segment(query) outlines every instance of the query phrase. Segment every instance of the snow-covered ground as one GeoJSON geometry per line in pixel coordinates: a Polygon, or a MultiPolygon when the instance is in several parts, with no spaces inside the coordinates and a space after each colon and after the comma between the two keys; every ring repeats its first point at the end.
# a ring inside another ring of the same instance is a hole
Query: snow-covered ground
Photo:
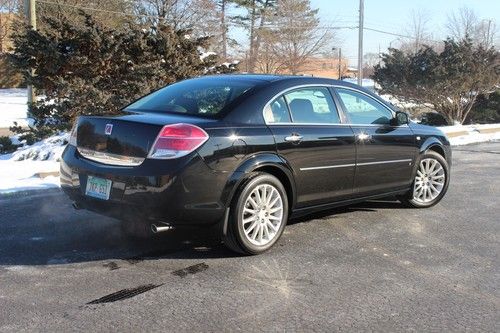
{"type": "Polygon", "coordinates": [[[17,122],[21,126],[27,126],[27,89],[0,89],[0,128],[8,128],[14,125],[14,122],[17,122]]]}
{"type": "Polygon", "coordinates": [[[44,189],[59,186],[59,162],[61,154],[64,149],[68,139],[68,133],[61,133],[31,145],[20,148],[15,153],[0,155],[0,194],[23,190],[40,189],[44,189]]]}
{"type": "Polygon", "coordinates": [[[438,127],[447,135],[451,145],[454,146],[466,145],[476,143],[500,140],[500,124],[487,124],[483,125],[462,125],[448,126],[438,127]]]}

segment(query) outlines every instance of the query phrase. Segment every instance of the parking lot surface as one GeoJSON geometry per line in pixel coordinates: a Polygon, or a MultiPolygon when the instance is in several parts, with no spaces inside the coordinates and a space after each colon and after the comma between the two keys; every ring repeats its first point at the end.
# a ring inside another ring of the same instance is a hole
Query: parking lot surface
{"type": "Polygon", "coordinates": [[[454,149],[451,183],[448,193],[441,203],[431,209],[406,209],[390,198],[337,209],[290,222],[282,238],[272,250],[260,256],[240,257],[224,249],[211,230],[176,230],[151,243],[131,241],[121,234],[119,222],[89,212],[72,210],[70,201],[58,191],[44,191],[0,198],[0,331],[176,331],[365,331],[500,331],[500,143],[479,144],[454,149]]]}

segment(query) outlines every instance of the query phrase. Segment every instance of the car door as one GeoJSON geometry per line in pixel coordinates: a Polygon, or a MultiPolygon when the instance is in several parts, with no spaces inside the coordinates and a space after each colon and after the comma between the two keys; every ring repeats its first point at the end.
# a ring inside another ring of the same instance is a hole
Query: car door
{"type": "Polygon", "coordinates": [[[327,86],[309,86],[290,90],[279,96],[266,105],[264,112],[266,122],[274,136],[278,152],[291,165],[295,177],[297,196],[297,208],[325,203],[350,197],[352,193],[354,177],[355,159],[354,133],[348,125],[342,124],[330,90],[327,86]]]}
{"type": "Polygon", "coordinates": [[[411,182],[411,173],[414,160],[417,155],[417,149],[414,135],[408,125],[393,125],[394,112],[367,93],[351,88],[336,87],[335,89],[343,110],[351,126],[356,138],[356,168],[354,186],[354,192],[358,195],[367,195],[381,193],[408,187],[411,182]]]}

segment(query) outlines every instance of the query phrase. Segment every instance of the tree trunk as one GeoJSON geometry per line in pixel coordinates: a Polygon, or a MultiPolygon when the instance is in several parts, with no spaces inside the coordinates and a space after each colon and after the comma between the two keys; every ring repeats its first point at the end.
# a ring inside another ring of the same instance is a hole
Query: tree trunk
{"type": "Polygon", "coordinates": [[[255,32],[256,10],[256,4],[255,0],[253,0],[252,3],[252,7],[250,21],[250,37],[249,35],[250,43],[248,61],[248,72],[252,73],[254,72],[255,64],[255,32]]]}
{"type": "Polygon", "coordinates": [[[261,13],[259,26],[257,30],[256,41],[255,40],[254,51],[255,58],[254,62],[254,66],[258,59],[261,41],[261,36],[262,30],[265,24],[267,15],[267,11],[269,6],[269,0],[266,0],[264,4],[263,10],[261,13]]]}
{"type": "Polygon", "coordinates": [[[228,0],[221,0],[221,18],[222,38],[222,57],[225,62],[227,59],[227,29],[225,21],[226,11],[226,1],[228,0]]]}

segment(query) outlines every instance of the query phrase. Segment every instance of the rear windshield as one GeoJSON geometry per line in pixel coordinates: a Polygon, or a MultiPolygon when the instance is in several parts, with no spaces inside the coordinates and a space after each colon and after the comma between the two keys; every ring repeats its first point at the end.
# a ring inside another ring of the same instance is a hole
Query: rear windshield
{"type": "Polygon", "coordinates": [[[235,82],[218,80],[202,79],[196,79],[178,82],[154,92],[140,99],[126,107],[125,110],[134,111],[142,111],[174,113],[186,114],[205,117],[215,117],[233,100],[256,85],[252,82],[235,82]]]}

